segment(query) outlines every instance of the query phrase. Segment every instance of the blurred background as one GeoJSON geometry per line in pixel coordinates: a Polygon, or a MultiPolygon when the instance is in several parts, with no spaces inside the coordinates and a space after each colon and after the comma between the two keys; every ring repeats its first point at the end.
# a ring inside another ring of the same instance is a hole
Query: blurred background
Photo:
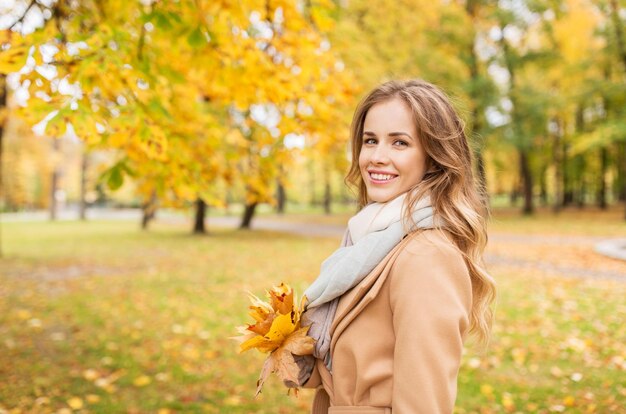
{"type": "Polygon", "coordinates": [[[346,0],[136,1],[2,0],[0,12],[0,413],[180,413],[308,413],[311,392],[289,397],[279,381],[269,381],[261,397],[253,398],[263,355],[237,354],[235,326],[248,323],[246,291],[260,295],[271,286],[285,281],[301,292],[316,277],[321,261],[336,248],[347,220],[356,210],[355,194],[342,182],[349,165],[348,133],[352,113],[363,94],[388,79],[422,78],[444,89],[464,119],[474,153],[476,178],[487,188],[492,215],[486,262],[500,289],[493,340],[485,350],[469,342],[461,369],[456,413],[626,413],[626,284],[626,3],[622,0],[504,0],[500,1],[346,0]]]}

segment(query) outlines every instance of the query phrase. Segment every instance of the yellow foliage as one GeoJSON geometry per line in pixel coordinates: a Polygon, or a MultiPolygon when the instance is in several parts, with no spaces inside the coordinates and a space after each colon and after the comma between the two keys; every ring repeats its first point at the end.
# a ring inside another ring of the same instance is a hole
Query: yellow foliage
{"type": "Polygon", "coordinates": [[[79,410],[83,408],[84,407],[84,403],[82,399],[78,397],[71,397],[67,402],[68,405],[74,410],[79,410]]]}
{"type": "Polygon", "coordinates": [[[0,55],[0,74],[7,74],[18,71],[25,65],[28,54],[30,47],[27,45],[17,45],[1,52],[0,55]]]}
{"type": "Polygon", "coordinates": [[[28,123],[33,126],[51,111],[65,108],[63,113],[48,123],[48,135],[61,135],[69,122],[79,137],[93,148],[115,148],[124,152],[130,166],[141,180],[151,180],[159,184],[138,187],[156,190],[160,199],[191,200],[199,195],[217,202],[223,199],[207,186],[237,181],[249,190],[248,201],[271,201],[279,162],[282,169],[292,162],[281,142],[286,133],[313,133],[339,127],[337,121],[349,100],[348,84],[353,83],[341,66],[333,50],[325,45],[325,33],[334,27],[332,15],[336,6],[329,0],[313,1],[303,9],[296,2],[285,0],[268,3],[259,0],[229,1],[167,2],[154,7],[117,0],[97,5],[81,2],[65,6],[72,19],[60,17],[27,37],[3,32],[1,40],[11,45],[0,58],[5,70],[18,68],[18,59],[25,59],[26,45],[36,47],[34,57],[38,64],[44,62],[39,47],[54,40],[57,49],[52,62],[57,71],[57,78],[80,86],[81,97],[77,99],[59,91],[53,83],[35,71],[22,75],[30,81],[29,92],[33,102],[23,114],[28,123]],[[284,118],[285,108],[301,104],[311,108],[312,114],[299,114],[289,122],[280,121],[273,133],[249,117],[251,105],[275,105],[284,118]],[[233,126],[229,110],[237,107],[247,118],[245,125],[258,131],[250,136],[243,134],[239,125],[233,126]],[[42,91],[51,99],[45,102],[35,98],[42,91]],[[238,174],[231,169],[239,160],[242,167],[238,174]],[[320,96],[337,98],[333,105],[320,96]],[[107,129],[104,133],[99,132],[96,123],[107,129]]]}
{"type": "Polygon", "coordinates": [[[553,23],[554,36],[562,55],[566,62],[570,64],[576,62],[586,59],[590,54],[598,51],[601,45],[595,36],[594,33],[601,19],[596,6],[587,0],[566,0],[568,13],[553,23]]]}

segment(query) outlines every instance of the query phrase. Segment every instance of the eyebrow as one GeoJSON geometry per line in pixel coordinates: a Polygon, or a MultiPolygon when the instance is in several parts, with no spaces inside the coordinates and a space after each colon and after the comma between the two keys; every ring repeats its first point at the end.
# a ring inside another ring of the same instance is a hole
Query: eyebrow
{"type": "MultiPolygon", "coordinates": [[[[410,134],[403,132],[392,132],[387,135],[391,137],[401,136],[405,136],[413,140],[413,138],[410,134]]],[[[376,137],[376,135],[374,132],[368,131],[364,131],[363,134],[364,135],[376,137]]]]}

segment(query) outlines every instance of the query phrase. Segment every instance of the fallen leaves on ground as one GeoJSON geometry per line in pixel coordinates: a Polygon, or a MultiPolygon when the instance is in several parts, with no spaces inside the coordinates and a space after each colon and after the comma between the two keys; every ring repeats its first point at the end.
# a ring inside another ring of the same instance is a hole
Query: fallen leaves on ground
{"type": "MultiPolygon", "coordinates": [[[[267,380],[258,398],[251,391],[264,360],[252,351],[240,354],[227,337],[232,334],[232,327],[249,318],[248,300],[239,292],[258,291],[276,281],[276,276],[288,270],[293,288],[300,291],[311,281],[322,260],[337,247],[337,239],[312,239],[273,233],[214,230],[211,237],[199,238],[185,235],[188,229],[157,224],[150,232],[138,232],[135,223],[121,222],[2,223],[5,253],[0,268],[0,412],[21,413],[121,412],[162,413],[296,414],[309,412],[313,391],[303,389],[298,398],[286,398],[283,383],[267,380]],[[78,263],[81,269],[128,269],[110,274],[86,272],[69,277],[39,277],[38,268],[65,269],[78,263]],[[67,404],[73,397],[82,399],[83,409],[75,411],[67,404]],[[152,378],[149,384],[138,387],[132,382],[143,375],[152,378]]],[[[574,278],[540,269],[499,264],[489,267],[499,286],[494,329],[490,346],[484,350],[467,343],[459,378],[456,414],[544,413],[622,413],[626,402],[626,387],[622,384],[626,369],[625,282],[574,278]]],[[[491,245],[536,261],[544,260],[534,245],[497,243],[491,245]]],[[[536,227],[538,241],[542,231],[556,233],[548,220],[536,227]]],[[[575,268],[594,270],[593,260],[571,262],[575,268]]],[[[526,219],[519,219],[519,229],[531,227],[526,219]]]]}

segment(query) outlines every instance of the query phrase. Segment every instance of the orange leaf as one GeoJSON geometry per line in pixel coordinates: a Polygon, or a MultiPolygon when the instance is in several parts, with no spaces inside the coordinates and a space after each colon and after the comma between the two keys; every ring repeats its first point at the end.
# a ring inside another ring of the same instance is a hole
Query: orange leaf
{"type": "Polygon", "coordinates": [[[292,312],[294,300],[294,293],[292,288],[282,282],[280,285],[272,288],[268,293],[271,301],[271,305],[274,310],[279,313],[283,314],[287,314],[292,312]]]}
{"type": "Polygon", "coordinates": [[[252,332],[256,333],[263,336],[267,334],[269,331],[275,318],[276,314],[269,314],[266,318],[260,321],[253,325],[250,325],[247,329],[252,332]]]}

